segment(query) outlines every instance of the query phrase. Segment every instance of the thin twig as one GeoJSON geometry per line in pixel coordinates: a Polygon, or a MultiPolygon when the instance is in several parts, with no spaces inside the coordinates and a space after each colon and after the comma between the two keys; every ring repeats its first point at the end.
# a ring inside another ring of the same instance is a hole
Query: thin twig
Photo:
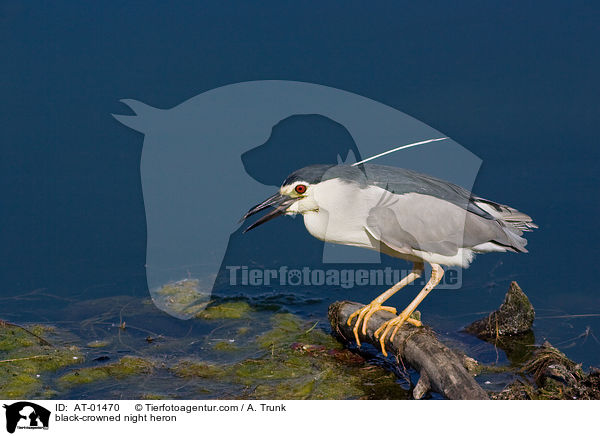
{"type": "Polygon", "coordinates": [[[49,358],[52,356],[46,355],[36,355],[34,356],[19,358],[8,359],[0,360],[0,363],[14,362],[17,361],[30,360],[40,358],[49,358]]]}

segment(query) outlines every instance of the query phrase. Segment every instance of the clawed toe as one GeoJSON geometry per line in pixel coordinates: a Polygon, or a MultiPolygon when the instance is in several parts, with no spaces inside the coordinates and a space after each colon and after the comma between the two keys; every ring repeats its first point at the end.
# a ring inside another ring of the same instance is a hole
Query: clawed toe
{"type": "Polygon", "coordinates": [[[362,334],[365,335],[366,333],[368,323],[373,314],[381,310],[396,314],[396,309],[392,307],[386,306],[382,306],[378,303],[371,303],[367,305],[356,311],[348,318],[347,324],[349,327],[352,323],[353,318],[357,317],[356,323],[354,325],[353,331],[357,345],[358,345],[360,348],[361,344],[358,333],[362,323],[362,334]]]}
{"type": "Polygon", "coordinates": [[[385,341],[388,334],[392,331],[388,339],[392,342],[394,338],[400,327],[406,322],[418,327],[422,326],[421,321],[411,318],[404,313],[403,313],[396,317],[391,319],[387,321],[378,328],[374,333],[375,338],[379,339],[381,349],[384,356],[388,356],[385,347],[385,341]]]}

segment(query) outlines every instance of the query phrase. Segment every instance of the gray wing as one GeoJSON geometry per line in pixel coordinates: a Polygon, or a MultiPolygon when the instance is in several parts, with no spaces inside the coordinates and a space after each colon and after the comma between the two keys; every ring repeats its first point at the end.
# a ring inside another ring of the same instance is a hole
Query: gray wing
{"type": "Polygon", "coordinates": [[[354,167],[341,165],[332,167],[324,174],[323,179],[336,178],[352,183],[357,183],[363,187],[376,186],[391,195],[386,201],[398,200],[403,205],[380,204],[370,212],[368,231],[381,233],[391,243],[401,247],[408,244],[414,248],[432,252],[454,254],[461,247],[473,247],[488,242],[492,242],[510,251],[526,252],[525,246],[527,241],[520,235],[537,227],[529,216],[511,207],[478,197],[460,186],[431,176],[400,168],[369,164],[364,164],[354,167]],[[379,209],[391,208],[394,214],[379,209]]]}
{"type": "Polygon", "coordinates": [[[449,202],[487,219],[495,218],[487,211],[481,208],[477,203],[478,197],[473,196],[472,193],[461,187],[452,183],[427,175],[415,172],[410,170],[379,165],[366,165],[366,173],[369,184],[373,184],[396,194],[418,193],[435,197],[449,202]]]}
{"type": "Polygon", "coordinates": [[[393,193],[402,194],[413,192],[432,196],[456,205],[476,215],[486,219],[499,221],[503,225],[510,227],[513,232],[520,236],[523,231],[530,231],[538,227],[529,216],[509,206],[494,202],[477,196],[457,185],[431,176],[405,169],[376,165],[372,165],[370,169],[367,164],[366,172],[369,183],[383,188],[393,193]]]}
{"type": "MultiPolygon", "coordinates": [[[[485,208],[480,207],[478,203],[479,198],[474,196],[467,190],[457,185],[431,176],[400,168],[371,164],[363,164],[355,167],[343,165],[328,167],[319,181],[334,178],[345,180],[350,183],[358,183],[363,186],[374,185],[395,194],[418,193],[442,199],[472,212],[487,219],[494,219],[493,215],[485,208]]],[[[495,208],[502,205],[484,200],[495,208]]],[[[321,171],[326,166],[320,165],[321,171]]]]}
{"type": "Polygon", "coordinates": [[[377,206],[371,209],[367,221],[367,230],[377,239],[397,251],[406,253],[413,249],[449,256],[456,255],[459,248],[472,248],[491,241],[511,251],[525,251],[526,241],[517,234],[518,230],[514,231],[495,219],[487,219],[471,212],[451,202],[429,195],[412,192],[400,195],[389,192],[382,195],[382,199],[377,206]]]}

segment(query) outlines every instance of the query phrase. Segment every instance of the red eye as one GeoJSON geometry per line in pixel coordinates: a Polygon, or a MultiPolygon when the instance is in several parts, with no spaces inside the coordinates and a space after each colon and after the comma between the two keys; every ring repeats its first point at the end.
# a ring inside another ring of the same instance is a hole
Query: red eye
{"type": "Polygon", "coordinates": [[[304,194],[306,191],[306,185],[300,184],[295,187],[295,191],[299,194],[304,194]]]}

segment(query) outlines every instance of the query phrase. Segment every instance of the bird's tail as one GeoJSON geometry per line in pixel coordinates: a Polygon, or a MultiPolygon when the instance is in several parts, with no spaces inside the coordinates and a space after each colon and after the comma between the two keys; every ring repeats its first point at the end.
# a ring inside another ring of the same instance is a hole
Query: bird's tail
{"type": "Polygon", "coordinates": [[[521,235],[524,232],[532,231],[538,228],[538,225],[534,223],[532,217],[509,206],[497,203],[481,198],[475,199],[475,204],[487,212],[499,221],[508,226],[518,230],[517,234],[521,235]]]}
{"type": "Polygon", "coordinates": [[[475,247],[475,251],[509,251],[526,253],[527,240],[522,236],[524,232],[528,232],[538,228],[530,216],[515,209],[509,206],[497,203],[481,198],[474,198],[473,200],[476,205],[491,215],[497,221],[501,228],[503,236],[488,243],[475,247]]]}

